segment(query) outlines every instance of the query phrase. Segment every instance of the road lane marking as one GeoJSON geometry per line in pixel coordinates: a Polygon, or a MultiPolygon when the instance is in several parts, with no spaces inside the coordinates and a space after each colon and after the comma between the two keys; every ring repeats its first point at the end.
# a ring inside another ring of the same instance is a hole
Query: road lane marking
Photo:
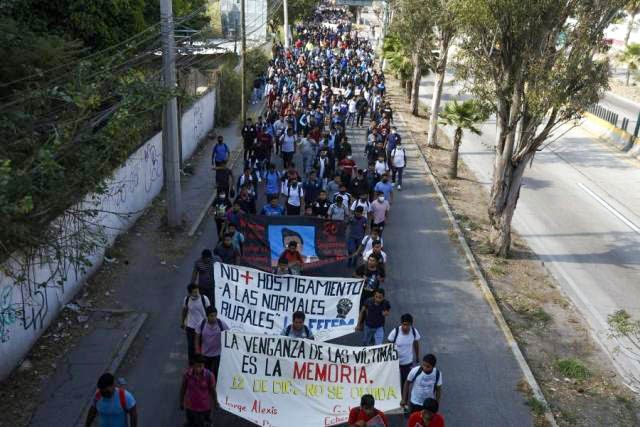
{"type": "Polygon", "coordinates": [[[577,184],[588,194],[598,202],[616,217],[636,233],[640,235],[640,228],[628,219],[621,213],[599,196],[582,183],[577,184]]]}

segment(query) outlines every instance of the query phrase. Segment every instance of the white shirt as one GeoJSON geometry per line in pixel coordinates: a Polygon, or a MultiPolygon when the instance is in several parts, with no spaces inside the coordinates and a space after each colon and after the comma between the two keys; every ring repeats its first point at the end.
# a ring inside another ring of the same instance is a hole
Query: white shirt
{"type": "Polygon", "coordinates": [[[351,207],[351,211],[354,212],[358,206],[362,206],[363,208],[363,213],[365,216],[369,213],[371,212],[371,205],[369,201],[361,202],[360,199],[356,199],[352,204],[351,207]]]}
{"type": "MultiPolygon", "coordinates": [[[[430,398],[435,398],[434,387],[436,379],[436,374],[437,368],[434,368],[430,374],[424,373],[421,366],[416,366],[409,372],[407,380],[413,382],[410,398],[410,402],[415,405],[422,405],[425,399],[430,398]]],[[[442,386],[442,372],[440,375],[437,385],[442,386]]]]}
{"type": "Polygon", "coordinates": [[[287,197],[287,204],[298,207],[301,206],[301,198],[304,197],[304,192],[301,183],[296,183],[296,186],[290,185],[285,181],[282,186],[282,194],[287,197]]]}
{"type": "Polygon", "coordinates": [[[186,327],[197,329],[201,324],[204,319],[206,319],[206,313],[205,308],[211,306],[209,300],[205,295],[199,296],[194,300],[190,295],[186,299],[186,304],[183,304],[183,307],[187,308],[186,327]],[[206,307],[204,307],[202,303],[203,298],[206,307]]]}
{"type": "Polygon", "coordinates": [[[348,104],[348,112],[351,113],[356,113],[356,101],[353,99],[351,99],[348,104]]]}
{"type": "Polygon", "coordinates": [[[381,175],[389,171],[387,163],[383,161],[376,160],[375,169],[375,170],[378,175],[381,175]]]}
{"type": "MultiPolygon", "coordinates": [[[[376,241],[369,235],[368,235],[363,238],[361,244],[365,246],[363,252],[367,252],[372,250],[372,246],[374,241],[376,241]]],[[[380,240],[382,247],[384,247],[384,242],[381,236],[377,239],[380,240]]]]}
{"type": "Polygon", "coordinates": [[[403,333],[401,327],[397,327],[393,329],[387,338],[389,342],[394,342],[395,338],[395,344],[399,359],[399,365],[408,365],[414,363],[414,358],[413,343],[421,338],[419,333],[412,325],[407,334],[403,333]],[[397,339],[396,337],[396,333],[398,333],[397,339]],[[415,331],[415,337],[413,336],[415,331]]]}
{"type": "Polygon", "coordinates": [[[392,150],[391,155],[394,168],[395,167],[405,167],[406,163],[406,156],[404,148],[400,147],[397,147],[392,150]]]}
{"type": "Polygon", "coordinates": [[[281,151],[284,152],[290,153],[295,151],[296,136],[294,135],[288,135],[284,134],[281,139],[281,151]]]}
{"type": "MultiPolygon", "coordinates": [[[[373,251],[372,247],[371,249],[363,251],[363,259],[366,261],[373,251]]],[[[386,263],[387,261],[387,256],[385,252],[383,251],[381,251],[381,252],[383,263],[386,263]]]]}

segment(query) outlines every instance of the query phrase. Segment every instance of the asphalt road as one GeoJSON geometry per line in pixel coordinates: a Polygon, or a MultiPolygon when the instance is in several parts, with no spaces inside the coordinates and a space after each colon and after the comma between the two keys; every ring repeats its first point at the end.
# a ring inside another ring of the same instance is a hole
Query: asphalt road
{"type": "MultiPolygon", "coordinates": [[[[585,316],[600,342],[612,350],[618,343],[607,340],[606,316],[618,309],[625,309],[636,317],[640,317],[640,289],[637,285],[640,269],[640,163],[595,140],[579,127],[571,129],[567,127],[558,132],[549,142],[554,141],[537,154],[532,167],[526,170],[524,182],[513,223],[514,229],[522,235],[585,316]]],[[[483,136],[465,135],[461,149],[461,157],[488,191],[492,176],[493,149],[495,138],[495,119],[491,118],[481,126],[483,136]]],[[[640,364],[622,355],[611,355],[625,369],[640,370],[640,364]]],[[[433,83],[424,78],[421,87],[421,99],[426,104],[430,104],[433,83]]],[[[458,97],[458,89],[450,81],[445,86],[443,99],[447,102],[458,97]]]]}
{"type": "MultiPolygon", "coordinates": [[[[415,326],[422,333],[421,353],[432,352],[438,356],[444,380],[442,407],[448,426],[525,426],[533,424],[523,396],[515,390],[522,375],[480,292],[469,278],[464,261],[448,237],[448,223],[436,200],[420,163],[416,160],[417,152],[414,147],[409,147],[410,162],[406,171],[405,190],[397,194],[390,223],[384,234],[386,246],[390,259],[390,275],[386,287],[392,308],[387,331],[394,327],[402,313],[409,312],[416,318],[415,326]]],[[[202,235],[196,239],[185,257],[181,260],[175,273],[166,273],[153,268],[154,259],[133,264],[127,280],[138,285],[129,298],[136,309],[151,312],[144,333],[145,339],[140,342],[136,362],[121,372],[138,400],[142,425],[175,427],[181,425],[183,415],[178,408],[178,394],[182,372],[186,365],[186,342],[183,331],[179,329],[180,306],[193,262],[203,247],[210,246],[215,230],[213,221],[207,218],[201,227],[202,235]]],[[[250,424],[220,410],[215,417],[217,426],[242,426],[250,424]]],[[[364,130],[350,131],[359,165],[364,166],[363,154],[364,130]]],[[[338,340],[344,344],[358,346],[362,337],[355,333],[338,340]]],[[[393,426],[406,426],[406,419],[400,414],[391,417],[393,426]]],[[[140,247],[142,259],[147,256],[140,247]]]]}

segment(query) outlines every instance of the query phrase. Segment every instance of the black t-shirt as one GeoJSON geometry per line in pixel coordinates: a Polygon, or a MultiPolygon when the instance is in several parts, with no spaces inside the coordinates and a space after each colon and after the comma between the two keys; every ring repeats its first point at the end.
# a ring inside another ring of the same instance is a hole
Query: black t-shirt
{"type": "Polygon", "coordinates": [[[364,307],[365,306],[367,310],[366,315],[365,323],[368,327],[372,328],[376,328],[384,326],[385,320],[385,316],[383,315],[383,311],[390,310],[390,305],[388,301],[384,300],[379,304],[375,303],[374,297],[370,297],[365,303],[364,307]]]}
{"type": "Polygon", "coordinates": [[[328,210],[330,206],[330,202],[327,200],[316,200],[312,207],[313,211],[313,215],[316,216],[327,217],[328,215],[328,210]]]}
{"type": "Polygon", "coordinates": [[[231,174],[231,170],[224,168],[218,168],[216,171],[216,184],[218,187],[229,188],[230,184],[229,182],[231,174]]]}
{"type": "Polygon", "coordinates": [[[362,277],[365,279],[364,288],[365,290],[372,291],[380,287],[380,279],[385,277],[385,268],[379,265],[376,270],[370,270],[366,264],[361,264],[363,265],[358,266],[355,272],[358,277],[362,277]]]}

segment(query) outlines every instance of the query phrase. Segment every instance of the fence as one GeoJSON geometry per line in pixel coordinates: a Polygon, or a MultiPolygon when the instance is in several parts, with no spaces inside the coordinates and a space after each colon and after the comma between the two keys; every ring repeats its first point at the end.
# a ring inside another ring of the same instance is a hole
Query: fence
{"type": "MultiPolygon", "coordinates": [[[[616,127],[618,127],[619,115],[616,113],[601,106],[597,104],[593,104],[595,105],[590,106],[586,111],[610,123],[616,127]]],[[[623,116],[621,126],[618,128],[626,132],[631,119],[624,117],[623,116]]],[[[640,113],[636,121],[635,129],[633,133],[634,138],[638,137],[640,130],[640,113]]]]}

